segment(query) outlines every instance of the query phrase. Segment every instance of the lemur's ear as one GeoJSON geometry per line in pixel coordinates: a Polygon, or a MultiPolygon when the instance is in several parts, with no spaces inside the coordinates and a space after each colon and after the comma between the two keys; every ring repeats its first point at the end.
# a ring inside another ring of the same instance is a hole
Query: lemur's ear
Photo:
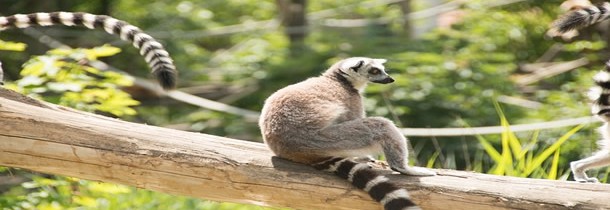
{"type": "Polygon", "coordinates": [[[352,69],[357,72],[362,66],[363,66],[364,62],[363,60],[359,60],[357,64],[356,65],[351,67],[351,69],[352,69]]]}
{"type": "Polygon", "coordinates": [[[349,58],[342,61],[339,67],[340,70],[345,73],[348,73],[348,71],[352,70],[356,72],[365,65],[365,62],[371,62],[372,60],[367,58],[357,57],[351,57],[353,58],[349,58]]]}

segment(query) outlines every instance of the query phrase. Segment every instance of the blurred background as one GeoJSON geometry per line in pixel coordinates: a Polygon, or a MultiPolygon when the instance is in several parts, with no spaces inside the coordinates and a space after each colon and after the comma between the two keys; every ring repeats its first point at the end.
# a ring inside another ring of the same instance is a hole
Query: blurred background
{"type": "MultiPolygon", "coordinates": [[[[251,141],[262,141],[254,116],[261,108],[266,97],[281,87],[318,75],[335,61],[353,55],[388,59],[387,68],[397,81],[390,85],[368,85],[365,103],[367,115],[389,117],[401,128],[439,128],[491,126],[542,122],[591,116],[586,92],[593,84],[591,77],[609,57],[607,42],[610,38],[607,22],[561,37],[552,38],[547,32],[553,20],[568,10],[599,1],[453,0],[371,0],[367,1],[245,0],[209,0],[203,1],[157,0],[153,1],[117,0],[78,1],[72,0],[0,0],[0,16],[22,13],[61,11],[76,11],[109,15],[137,26],[160,41],[171,54],[180,73],[178,91],[230,105],[233,111],[209,110],[205,102],[193,106],[180,97],[161,96],[159,90],[150,86],[149,68],[132,45],[100,30],[58,26],[7,30],[0,32],[0,60],[4,66],[6,87],[48,101],[130,121],[251,141]],[[54,49],[63,46],[80,49],[54,49]],[[99,67],[99,61],[111,67],[99,67]]],[[[413,161],[416,165],[522,177],[570,180],[569,162],[589,155],[596,150],[599,137],[595,130],[601,124],[591,121],[582,125],[530,131],[468,136],[410,136],[413,161]]],[[[0,208],[5,209],[185,209],[258,209],[262,207],[208,201],[159,193],[118,185],[43,174],[11,168],[0,168],[0,208]]],[[[604,168],[590,173],[606,183],[609,171],[604,168]]]]}

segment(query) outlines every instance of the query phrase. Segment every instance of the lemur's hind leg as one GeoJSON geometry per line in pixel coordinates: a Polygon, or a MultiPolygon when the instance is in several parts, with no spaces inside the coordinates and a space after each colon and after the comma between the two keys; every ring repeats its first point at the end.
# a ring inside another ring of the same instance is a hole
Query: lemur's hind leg
{"type": "Polygon", "coordinates": [[[379,117],[368,117],[345,122],[329,126],[321,130],[317,133],[318,138],[314,138],[311,143],[312,149],[319,148],[323,151],[332,151],[331,154],[340,155],[347,157],[360,156],[383,153],[392,169],[401,173],[410,175],[427,176],[435,175],[436,173],[430,170],[423,168],[417,168],[408,166],[408,157],[407,140],[398,129],[390,120],[379,117]]]}
{"type": "Polygon", "coordinates": [[[590,157],[580,160],[571,162],[571,169],[574,175],[574,180],[581,182],[595,182],[593,183],[600,182],[595,178],[591,178],[587,176],[586,171],[593,168],[597,168],[606,166],[610,165],[610,152],[603,150],[590,157]]]}

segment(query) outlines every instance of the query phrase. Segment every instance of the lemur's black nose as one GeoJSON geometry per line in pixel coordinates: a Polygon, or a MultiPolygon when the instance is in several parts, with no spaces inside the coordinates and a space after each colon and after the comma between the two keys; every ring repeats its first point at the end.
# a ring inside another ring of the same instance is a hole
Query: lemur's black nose
{"type": "Polygon", "coordinates": [[[395,81],[393,78],[389,77],[388,77],[384,79],[377,82],[377,83],[386,84],[391,83],[395,81]]]}

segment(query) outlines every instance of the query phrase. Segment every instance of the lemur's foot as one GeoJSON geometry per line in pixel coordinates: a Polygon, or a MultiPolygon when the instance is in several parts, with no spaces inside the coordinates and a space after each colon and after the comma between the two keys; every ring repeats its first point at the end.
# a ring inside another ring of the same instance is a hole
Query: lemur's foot
{"type": "Polygon", "coordinates": [[[586,177],[582,178],[578,178],[574,177],[575,181],[582,183],[599,183],[599,180],[596,178],[592,178],[586,177]]]}

